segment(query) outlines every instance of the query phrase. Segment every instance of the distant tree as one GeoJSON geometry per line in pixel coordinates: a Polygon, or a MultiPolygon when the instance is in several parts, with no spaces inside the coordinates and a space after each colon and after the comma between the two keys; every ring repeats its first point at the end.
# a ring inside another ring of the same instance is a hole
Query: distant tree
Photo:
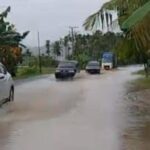
{"type": "Polygon", "coordinates": [[[53,51],[56,56],[60,56],[61,52],[61,48],[60,43],[59,41],[55,41],[53,47],[53,51]]]}
{"type": "Polygon", "coordinates": [[[33,53],[29,50],[31,49],[26,49],[25,55],[27,56],[31,56],[32,54],[33,53]]]}
{"type": "Polygon", "coordinates": [[[49,57],[50,55],[50,40],[46,40],[46,52],[48,55],[49,57]]]}
{"type": "Polygon", "coordinates": [[[70,54],[71,47],[70,46],[71,39],[70,34],[68,35],[66,35],[63,40],[64,42],[64,46],[66,54],[66,58],[68,58],[70,54]]]}
{"type": "Polygon", "coordinates": [[[117,34],[110,32],[103,34],[102,32],[98,31],[97,31],[91,35],[88,34],[88,35],[77,34],[75,38],[75,51],[73,51],[72,56],[68,58],[70,59],[74,59],[78,60],[82,68],[83,67],[84,67],[88,60],[100,60],[101,56],[104,51],[114,51],[114,50],[116,47],[116,45],[122,37],[122,35],[121,34],[117,34]]]}

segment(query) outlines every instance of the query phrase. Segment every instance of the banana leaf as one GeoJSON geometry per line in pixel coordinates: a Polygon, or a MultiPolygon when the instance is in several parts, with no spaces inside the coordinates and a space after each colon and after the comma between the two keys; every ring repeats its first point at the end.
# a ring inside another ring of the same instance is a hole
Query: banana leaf
{"type": "Polygon", "coordinates": [[[144,17],[150,13],[150,1],[148,2],[139,8],[125,21],[123,23],[121,27],[122,30],[124,31],[128,31],[129,30],[144,19],[144,17]]]}

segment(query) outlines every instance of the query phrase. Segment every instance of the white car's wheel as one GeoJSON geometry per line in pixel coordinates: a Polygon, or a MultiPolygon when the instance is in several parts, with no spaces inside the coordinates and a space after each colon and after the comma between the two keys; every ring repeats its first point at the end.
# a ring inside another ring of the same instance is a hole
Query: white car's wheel
{"type": "Polygon", "coordinates": [[[14,101],[14,90],[15,89],[11,88],[9,96],[9,101],[11,101],[9,102],[14,101]]]}

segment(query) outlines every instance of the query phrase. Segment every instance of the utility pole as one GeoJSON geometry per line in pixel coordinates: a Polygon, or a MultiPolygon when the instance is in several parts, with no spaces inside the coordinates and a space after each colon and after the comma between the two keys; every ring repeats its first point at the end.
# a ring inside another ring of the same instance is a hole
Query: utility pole
{"type": "Polygon", "coordinates": [[[40,75],[42,73],[42,69],[41,60],[41,55],[40,42],[40,36],[38,31],[38,44],[39,56],[39,69],[40,75]]]}
{"type": "Polygon", "coordinates": [[[72,44],[72,50],[74,53],[75,47],[74,48],[75,45],[75,31],[74,30],[79,27],[73,26],[68,27],[70,28],[71,34],[71,38],[72,42],[71,40],[72,44]]]}

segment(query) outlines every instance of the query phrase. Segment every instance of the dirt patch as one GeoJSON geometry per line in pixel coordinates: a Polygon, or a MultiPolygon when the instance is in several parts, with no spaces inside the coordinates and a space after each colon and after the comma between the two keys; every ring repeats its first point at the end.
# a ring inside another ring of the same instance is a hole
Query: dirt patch
{"type": "Polygon", "coordinates": [[[132,92],[127,95],[127,100],[128,100],[130,104],[131,110],[137,113],[138,114],[142,114],[149,115],[150,117],[150,89],[145,90],[136,92],[132,92]]]}
{"type": "Polygon", "coordinates": [[[146,89],[148,90],[144,90],[136,92],[132,92],[128,94],[126,98],[127,106],[128,109],[127,109],[129,121],[129,127],[125,129],[123,137],[124,139],[124,149],[126,150],[130,150],[134,149],[139,150],[149,150],[150,148],[150,142],[149,144],[150,138],[150,89],[146,89]]]}

